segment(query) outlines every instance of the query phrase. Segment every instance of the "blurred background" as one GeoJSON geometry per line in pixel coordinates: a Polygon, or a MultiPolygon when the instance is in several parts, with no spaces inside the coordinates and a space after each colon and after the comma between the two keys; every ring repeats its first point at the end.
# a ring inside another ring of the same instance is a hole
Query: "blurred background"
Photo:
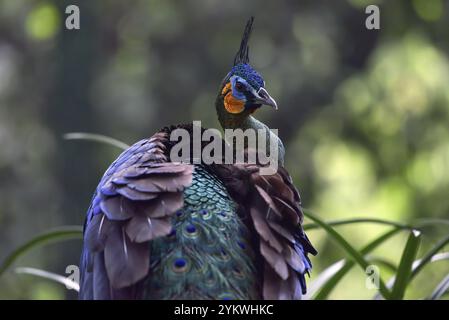
{"type": "MultiPolygon", "coordinates": [[[[60,225],[81,225],[94,189],[104,171],[120,152],[118,148],[87,141],[66,141],[62,136],[69,132],[87,132],[103,134],[130,144],[153,133],[164,125],[201,120],[204,127],[218,127],[213,104],[220,82],[230,69],[247,17],[256,16],[250,55],[251,63],[264,77],[269,91],[279,104],[279,112],[264,108],[255,115],[272,128],[278,128],[287,150],[287,167],[301,192],[304,206],[326,220],[360,217],[378,217],[406,223],[425,218],[449,218],[449,2],[441,0],[405,0],[273,1],[269,2],[228,0],[182,1],[169,0],[127,1],[0,0],[0,261],[23,242],[44,231],[60,225]],[[79,5],[81,15],[81,30],[65,30],[65,7],[71,4],[79,5]],[[381,30],[367,30],[365,8],[369,3],[380,6],[381,30]]],[[[0,279],[0,299],[74,299],[77,293],[49,280],[16,274],[11,267],[0,279]]],[[[64,275],[66,265],[78,265],[82,241],[72,240],[42,247],[26,254],[14,265],[40,268],[64,275]]],[[[312,259],[314,266],[312,280],[323,269],[344,256],[337,245],[322,231],[310,231],[309,235],[320,254],[312,259]]],[[[370,299],[375,293],[366,288],[363,270],[354,268],[332,293],[331,299],[370,299]]],[[[448,261],[430,268],[414,282],[406,297],[414,298],[431,289],[449,267],[448,261]]],[[[338,229],[358,248],[383,231],[385,227],[359,224],[338,229]]],[[[399,235],[375,252],[393,263],[397,262],[406,240],[405,235],[399,235]]],[[[432,245],[440,234],[447,234],[449,227],[439,226],[425,232],[422,248],[432,245]]],[[[388,270],[382,270],[384,279],[388,279],[388,270]]]]}

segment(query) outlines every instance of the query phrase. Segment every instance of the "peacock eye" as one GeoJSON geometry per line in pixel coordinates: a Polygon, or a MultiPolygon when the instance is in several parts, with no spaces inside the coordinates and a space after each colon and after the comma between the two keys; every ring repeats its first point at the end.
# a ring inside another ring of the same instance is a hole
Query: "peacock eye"
{"type": "Polygon", "coordinates": [[[235,87],[238,91],[243,91],[245,87],[241,82],[236,82],[235,87]]]}

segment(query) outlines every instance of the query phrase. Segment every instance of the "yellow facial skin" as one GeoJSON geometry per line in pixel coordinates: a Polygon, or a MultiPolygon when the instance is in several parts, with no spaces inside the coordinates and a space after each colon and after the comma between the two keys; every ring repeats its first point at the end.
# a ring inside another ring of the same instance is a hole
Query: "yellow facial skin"
{"type": "Polygon", "coordinates": [[[236,114],[241,113],[244,109],[245,102],[241,100],[236,99],[232,94],[231,84],[229,81],[224,87],[222,91],[222,95],[224,95],[224,105],[226,109],[229,113],[236,114]]]}

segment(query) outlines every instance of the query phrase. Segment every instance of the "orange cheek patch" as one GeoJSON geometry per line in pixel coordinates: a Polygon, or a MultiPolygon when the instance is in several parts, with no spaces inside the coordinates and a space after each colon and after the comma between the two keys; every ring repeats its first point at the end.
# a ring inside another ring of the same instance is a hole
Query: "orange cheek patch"
{"type": "Polygon", "coordinates": [[[230,92],[225,96],[224,101],[224,105],[226,109],[229,113],[237,114],[242,112],[244,109],[244,102],[233,97],[231,92],[230,92]]]}
{"type": "Polygon", "coordinates": [[[231,84],[229,81],[223,88],[223,89],[221,93],[223,95],[224,95],[229,91],[231,90],[231,84]]]}

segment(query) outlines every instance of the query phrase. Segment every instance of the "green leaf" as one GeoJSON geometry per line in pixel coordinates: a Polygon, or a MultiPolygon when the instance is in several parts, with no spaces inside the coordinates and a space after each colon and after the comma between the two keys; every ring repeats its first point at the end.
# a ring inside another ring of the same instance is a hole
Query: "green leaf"
{"type": "MultiPolygon", "coordinates": [[[[403,229],[413,229],[413,227],[409,225],[403,224],[397,222],[380,219],[372,218],[354,218],[352,219],[346,219],[330,221],[327,221],[326,224],[330,226],[338,226],[351,224],[364,223],[371,223],[387,225],[403,229]]],[[[320,227],[320,225],[316,223],[308,223],[303,225],[303,229],[305,230],[309,230],[316,229],[320,227]]],[[[306,211],[308,210],[303,210],[306,211]]]]}
{"type": "Polygon", "coordinates": [[[422,227],[430,225],[435,226],[445,226],[445,227],[449,226],[449,221],[448,219],[436,218],[422,218],[414,220],[414,225],[416,225],[418,227],[422,227]]]}
{"type": "Polygon", "coordinates": [[[449,243],[449,235],[441,240],[421,259],[416,267],[412,272],[412,273],[410,277],[412,280],[425,266],[425,265],[432,261],[432,258],[445,246],[449,243]]]}
{"type": "MultiPolygon", "coordinates": [[[[335,270],[334,275],[325,282],[320,286],[314,288],[314,292],[320,290],[314,299],[321,300],[326,299],[339,282],[356,263],[352,260],[343,260],[339,261],[344,263],[339,270],[335,270]]],[[[359,251],[364,255],[365,255],[372,251],[381,244],[399,232],[402,228],[395,228],[387,232],[381,236],[377,238],[364,247],[359,251]]],[[[309,296],[313,296],[313,292],[311,292],[309,296]]]]}
{"type": "Polygon", "coordinates": [[[407,287],[411,279],[412,269],[412,265],[416,256],[421,240],[421,234],[418,230],[413,230],[410,234],[408,239],[400,261],[396,275],[396,278],[392,290],[390,298],[394,300],[402,300],[404,296],[407,287]]]}
{"type": "MultiPolygon", "coordinates": [[[[412,274],[409,282],[411,282],[413,277],[417,274],[416,269],[420,266],[422,262],[426,261],[424,265],[425,265],[436,262],[445,260],[449,260],[449,252],[445,252],[441,253],[435,254],[429,258],[426,257],[422,259],[415,260],[412,265],[412,274]]],[[[387,288],[392,288],[394,284],[396,277],[395,275],[388,280],[387,284],[387,288]]],[[[380,297],[381,296],[377,295],[373,298],[376,300],[380,298],[380,297]]],[[[435,250],[431,250],[430,253],[436,252],[435,250]]],[[[442,245],[438,245],[435,247],[439,247],[442,245]]],[[[422,268],[419,269],[422,270],[422,268]]]]}
{"type": "Polygon", "coordinates": [[[449,273],[436,287],[433,292],[427,299],[433,300],[437,300],[441,298],[444,294],[448,292],[449,288],[449,273]]]}
{"type": "Polygon", "coordinates": [[[19,274],[27,274],[32,275],[50,280],[64,285],[69,289],[73,289],[78,292],[79,292],[79,284],[72,280],[68,278],[55,273],[54,273],[40,269],[27,267],[19,267],[15,269],[15,272],[19,274]]]}
{"type": "Polygon", "coordinates": [[[6,257],[0,266],[0,276],[21,256],[29,250],[38,246],[52,242],[73,239],[82,239],[82,226],[63,226],[51,230],[39,235],[28,241],[16,249],[6,257]]]}
{"type": "Polygon", "coordinates": [[[88,133],[72,132],[74,133],[68,133],[64,134],[63,138],[67,140],[86,140],[98,142],[107,144],[113,146],[114,146],[123,150],[129,148],[129,145],[123,142],[113,138],[104,135],[88,133]]]}
{"type": "MultiPolygon", "coordinates": [[[[424,227],[431,226],[449,226],[449,220],[445,219],[429,219],[425,218],[416,220],[413,224],[404,224],[399,222],[386,220],[382,219],[372,218],[352,218],[350,219],[344,219],[340,220],[326,221],[327,224],[331,226],[337,226],[353,224],[366,223],[380,224],[392,226],[404,229],[420,229],[424,227]]],[[[316,229],[320,227],[317,223],[306,223],[302,226],[304,230],[309,230],[316,229]]]]}
{"type": "MultiPolygon", "coordinates": [[[[369,265],[367,261],[359,251],[358,251],[352,246],[337,232],[329,225],[325,222],[310,212],[304,209],[304,214],[318,225],[327,231],[328,235],[330,235],[344,250],[347,255],[352,259],[362,268],[364,272],[369,265]]],[[[389,298],[390,294],[389,290],[386,287],[384,282],[379,278],[379,289],[382,295],[387,299],[389,298]]]]}
{"type": "Polygon", "coordinates": [[[345,268],[348,261],[344,259],[341,259],[331,265],[325,269],[308,285],[307,292],[302,298],[304,300],[309,300],[314,299],[319,300],[323,299],[318,297],[317,292],[321,293],[327,287],[328,291],[325,295],[324,300],[334,287],[335,287],[336,283],[329,285],[330,281],[335,277],[335,275],[341,272],[342,268],[345,268]]]}

